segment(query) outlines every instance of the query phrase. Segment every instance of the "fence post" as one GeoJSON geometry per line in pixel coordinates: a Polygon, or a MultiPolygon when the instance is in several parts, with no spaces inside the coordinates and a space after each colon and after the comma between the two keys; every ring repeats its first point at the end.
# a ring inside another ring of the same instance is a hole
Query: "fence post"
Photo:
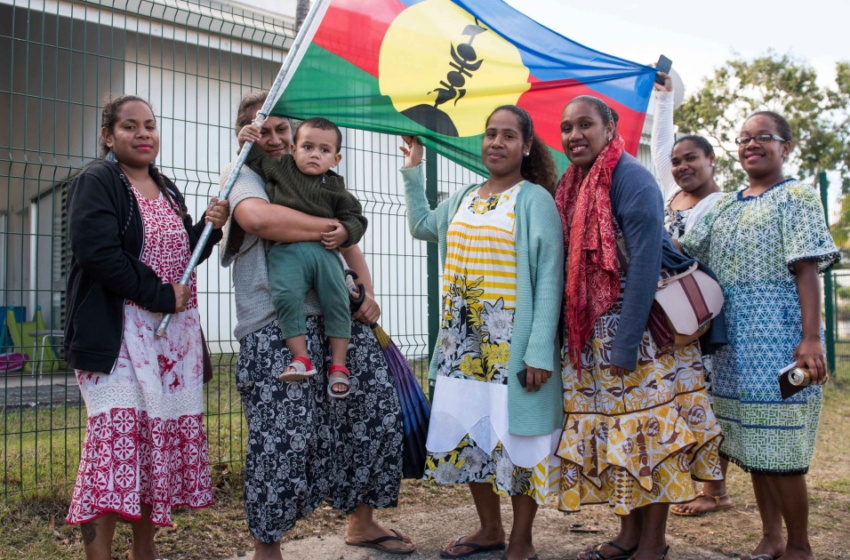
{"type": "MultiPolygon", "coordinates": [[[[825,320],[826,326],[825,333],[827,368],[829,372],[835,372],[836,365],[835,350],[835,335],[836,323],[834,313],[834,300],[832,270],[828,270],[824,275],[825,309],[825,320]]],[[[828,192],[829,184],[826,172],[823,171],[819,173],[819,182],[821,198],[825,214],[826,223],[829,225],[828,201],[828,192]]]]}
{"type": "MultiPolygon", "coordinates": [[[[437,344],[440,328],[440,283],[439,260],[439,246],[434,243],[427,243],[427,264],[428,322],[428,347],[429,351],[426,372],[430,373],[430,356],[437,344]]],[[[437,154],[432,148],[426,148],[425,155],[426,193],[431,209],[435,209],[438,204],[438,185],[437,154]]],[[[434,386],[429,380],[429,400],[433,397],[434,386]]]]}

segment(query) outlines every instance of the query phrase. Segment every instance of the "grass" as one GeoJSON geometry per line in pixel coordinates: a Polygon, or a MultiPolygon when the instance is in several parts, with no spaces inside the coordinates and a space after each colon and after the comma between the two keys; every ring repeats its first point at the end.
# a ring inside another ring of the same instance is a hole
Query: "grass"
{"type": "MultiPolygon", "coordinates": [[[[213,463],[213,478],[216,506],[194,512],[184,507],[173,512],[174,527],[160,530],[157,535],[160,556],[176,560],[228,558],[252,549],[252,542],[246,526],[241,496],[241,439],[244,429],[238,397],[232,382],[232,360],[221,359],[216,379],[207,388],[208,409],[213,413],[207,420],[213,463]]],[[[847,518],[850,513],[850,442],[845,430],[850,422],[850,371],[838,371],[824,393],[824,406],[817,448],[809,475],[811,538],[819,560],[850,560],[846,539],[847,518]]],[[[70,483],[58,480],[52,485],[42,478],[39,488],[22,493],[18,488],[16,497],[0,505],[0,560],[10,558],[48,558],[60,560],[82,557],[79,529],[63,524],[70,496],[70,483]]],[[[668,533],[689,543],[730,555],[744,552],[757,541],[760,534],[759,518],[748,476],[732,465],[729,475],[729,490],[736,507],[732,511],[700,518],[670,517],[668,533]]],[[[417,512],[437,526],[445,522],[439,512],[470,504],[466,488],[437,487],[416,481],[405,481],[402,486],[399,511],[417,512]]],[[[286,536],[284,541],[340,532],[346,520],[328,507],[322,507],[300,522],[286,536]]],[[[610,524],[613,515],[604,507],[584,509],[577,519],[587,525],[610,524]]],[[[130,525],[121,523],[118,527],[113,548],[121,560],[130,546],[130,525]]],[[[48,448],[44,446],[39,453],[38,467],[44,474],[48,448]]],[[[27,426],[34,427],[33,411],[24,411],[27,426]]],[[[53,421],[57,423],[66,416],[54,409],[53,421]]],[[[35,467],[34,457],[25,457],[25,464],[35,467]]],[[[25,483],[34,485],[35,477],[28,474],[25,483]]],[[[58,472],[59,462],[53,462],[54,473],[58,472]]],[[[60,450],[61,439],[53,445],[60,450]]]]}
{"type": "MultiPolygon", "coordinates": [[[[68,491],[76,476],[82,443],[85,435],[86,415],[84,406],[42,406],[2,410],[0,422],[0,500],[33,499],[56,492],[68,491]]],[[[211,465],[220,470],[230,463],[241,464],[247,430],[232,372],[235,364],[235,355],[215,355],[213,361],[215,376],[205,387],[205,418],[211,465]]]]}

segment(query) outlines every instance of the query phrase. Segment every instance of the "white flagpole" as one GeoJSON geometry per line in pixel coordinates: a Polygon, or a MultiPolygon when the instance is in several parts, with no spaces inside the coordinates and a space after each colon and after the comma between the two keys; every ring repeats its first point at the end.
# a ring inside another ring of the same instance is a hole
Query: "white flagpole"
{"type": "MultiPolygon", "coordinates": [[[[256,117],[252,123],[261,128],[278,97],[281,87],[287,78],[294,61],[301,59],[301,50],[306,37],[310,36],[307,42],[311,40],[314,32],[312,28],[315,18],[331,0],[315,0],[302,26],[296,35],[293,45],[290,49],[261,109],[257,113],[256,117]]],[[[189,263],[180,281],[184,285],[188,285],[192,274],[200,260],[201,254],[212,232],[212,224],[207,222],[190,259],[189,263]]],[[[237,179],[253,143],[248,141],[243,147],[225,186],[221,194],[221,199],[227,199],[237,179]]],[[[155,333],[157,337],[163,337],[173,315],[165,313],[155,333]]]]}

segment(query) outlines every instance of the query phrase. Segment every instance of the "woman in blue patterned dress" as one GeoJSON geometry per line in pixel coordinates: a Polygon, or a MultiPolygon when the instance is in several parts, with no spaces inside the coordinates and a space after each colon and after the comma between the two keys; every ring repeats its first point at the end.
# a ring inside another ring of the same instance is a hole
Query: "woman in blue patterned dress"
{"type": "Polygon", "coordinates": [[[720,453],[750,473],[763,525],[763,538],[749,557],[753,560],[793,560],[814,558],[808,539],[808,501],[805,476],[814,450],[822,402],[822,384],[826,378],[823,347],[821,342],[819,273],[829,268],[840,258],[826,224],[822,206],[814,190],[783,174],[783,164],[792,148],[792,132],[786,120],[776,113],[764,111],[749,116],[736,140],[741,164],[749,179],[749,186],[733,196],[725,197],[698,225],[680,240],[684,251],[708,264],[717,275],[727,300],[724,308],[730,343],[714,356],[714,407],[726,436],[720,453]],[[813,384],[785,401],[781,399],[778,380],[779,371],[793,362],[811,371],[813,384]],[[783,519],[788,531],[787,542],[782,533],[783,519]]]}

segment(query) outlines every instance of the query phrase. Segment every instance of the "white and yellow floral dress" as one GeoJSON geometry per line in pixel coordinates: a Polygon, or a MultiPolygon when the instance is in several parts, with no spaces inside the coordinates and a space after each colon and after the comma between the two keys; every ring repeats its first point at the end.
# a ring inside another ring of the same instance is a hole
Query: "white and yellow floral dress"
{"type": "Polygon", "coordinates": [[[428,452],[425,479],[443,484],[490,483],[499,495],[528,495],[542,505],[549,493],[557,490],[560,462],[554,454],[560,431],[540,436],[514,436],[508,431],[508,376],[517,374],[508,370],[516,297],[515,206],[522,182],[483,201],[475,189],[464,198],[447,231],[447,252],[444,268],[443,310],[436,382],[427,445],[428,452]]]}

